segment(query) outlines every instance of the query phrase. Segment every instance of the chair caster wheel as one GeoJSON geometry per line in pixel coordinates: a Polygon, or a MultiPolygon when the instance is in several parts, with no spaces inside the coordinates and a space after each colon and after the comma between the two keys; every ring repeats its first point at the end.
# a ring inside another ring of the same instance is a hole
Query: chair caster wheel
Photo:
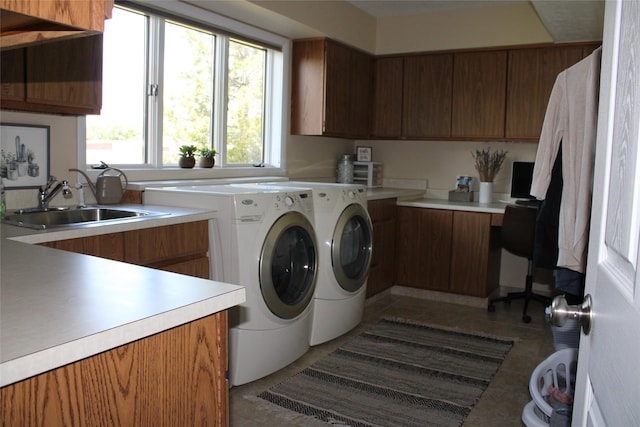
{"type": "Polygon", "coordinates": [[[495,306],[493,304],[489,304],[487,308],[488,312],[495,312],[495,306]]]}
{"type": "Polygon", "coordinates": [[[528,323],[532,322],[531,321],[531,317],[527,315],[524,315],[522,318],[523,322],[528,323]]]}

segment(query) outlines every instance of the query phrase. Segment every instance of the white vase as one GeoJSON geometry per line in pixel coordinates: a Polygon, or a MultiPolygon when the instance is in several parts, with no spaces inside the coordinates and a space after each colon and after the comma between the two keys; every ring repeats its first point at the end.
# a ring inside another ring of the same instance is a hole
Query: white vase
{"type": "Polygon", "coordinates": [[[483,204],[487,204],[491,203],[492,199],[493,182],[480,182],[479,185],[479,203],[483,204]]]}

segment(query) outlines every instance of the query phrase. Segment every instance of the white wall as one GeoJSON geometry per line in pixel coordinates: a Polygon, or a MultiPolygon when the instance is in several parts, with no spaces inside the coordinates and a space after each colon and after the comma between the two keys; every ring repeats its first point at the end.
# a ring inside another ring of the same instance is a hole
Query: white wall
{"type": "MultiPolygon", "coordinates": [[[[61,180],[65,179],[70,180],[71,185],[75,183],[75,173],[70,173],[67,169],[77,167],[77,119],[73,117],[0,111],[0,122],[7,123],[42,125],[50,127],[50,167],[49,174],[55,176],[61,180]]],[[[36,189],[27,189],[23,190],[10,190],[6,191],[7,207],[11,209],[16,209],[37,206],[37,197],[38,193],[36,189]]],[[[60,205],[77,204],[74,191],[74,199],[65,199],[57,196],[53,204],[60,205]]]]}
{"type": "Polygon", "coordinates": [[[501,142],[487,142],[483,143],[464,141],[357,141],[355,145],[371,146],[373,159],[384,163],[384,178],[389,179],[412,179],[427,180],[429,190],[442,191],[447,191],[455,188],[455,175],[470,175],[476,177],[475,181],[478,182],[478,175],[475,169],[472,154],[477,149],[506,150],[508,153],[504,165],[494,181],[494,193],[508,193],[510,189],[511,167],[513,161],[534,161],[538,144],[514,142],[507,143],[501,142]]]}

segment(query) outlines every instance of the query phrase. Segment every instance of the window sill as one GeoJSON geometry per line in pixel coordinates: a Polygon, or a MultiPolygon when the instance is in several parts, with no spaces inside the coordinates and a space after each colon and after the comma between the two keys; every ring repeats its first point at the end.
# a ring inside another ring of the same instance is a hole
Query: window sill
{"type": "MultiPolygon", "coordinates": [[[[214,185],[218,179],[220,184],[226,183],[230,180],[245,182],[250,182],[256,179],[261,181],[278,178],[282,179],[286,174],[284,169],[264,167],[265,168],[252,167],[230,168],[202,168],[196,167],[192,169],[171,168],[161,169],[143,169],[119,167],[115,166],[125,174],[129,182],[129,189],[134,190],[142,190],[147,186],[152,183],[156,185],[161,182],[165,185],[176,185],[188,180],[208,183],[210,179],[214,185]]],[[[99,169],[91,169],[86,171],[89,176],[94,179],[103,171],[99,169]]]]}

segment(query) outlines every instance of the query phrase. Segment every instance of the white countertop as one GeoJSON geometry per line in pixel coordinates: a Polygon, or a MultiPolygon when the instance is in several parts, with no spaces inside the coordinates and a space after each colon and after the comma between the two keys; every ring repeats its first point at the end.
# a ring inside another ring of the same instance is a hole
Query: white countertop
{"type": "Polygon", "coordinates": [[[0,387],[127,343],[232,307],[245,301],[245,291],[242,287],[64,251],[28,244],[151,227],[214,218],[215,212],[191,209],[142,207],[167,214],[147,219],[130,220],[103,226],[58,229],[53,231],[39,231],[2,224],[0,244],[1,269],[0,278],[0,387]]]}
{"type": "Polygon", "coordinates": [[[508,203],[496,202],[488,204],[483,204],[476,202],[459,202],[437,199],[420,198],[420,199],[399,200],[397,203],[398,206],[402,206],[437,209],[455,210],[477,212],[503,214],[508,203]]]}
{"type": "Polygon", "coordinates": [[[403,199],[408,198],[412,199],[419,198],[423,197],[425,193],[424,189],[391,188],[388,187],[381,187],[377,188],[367,188],[367,200],[375,200],[393,198],[403,199]]]}

